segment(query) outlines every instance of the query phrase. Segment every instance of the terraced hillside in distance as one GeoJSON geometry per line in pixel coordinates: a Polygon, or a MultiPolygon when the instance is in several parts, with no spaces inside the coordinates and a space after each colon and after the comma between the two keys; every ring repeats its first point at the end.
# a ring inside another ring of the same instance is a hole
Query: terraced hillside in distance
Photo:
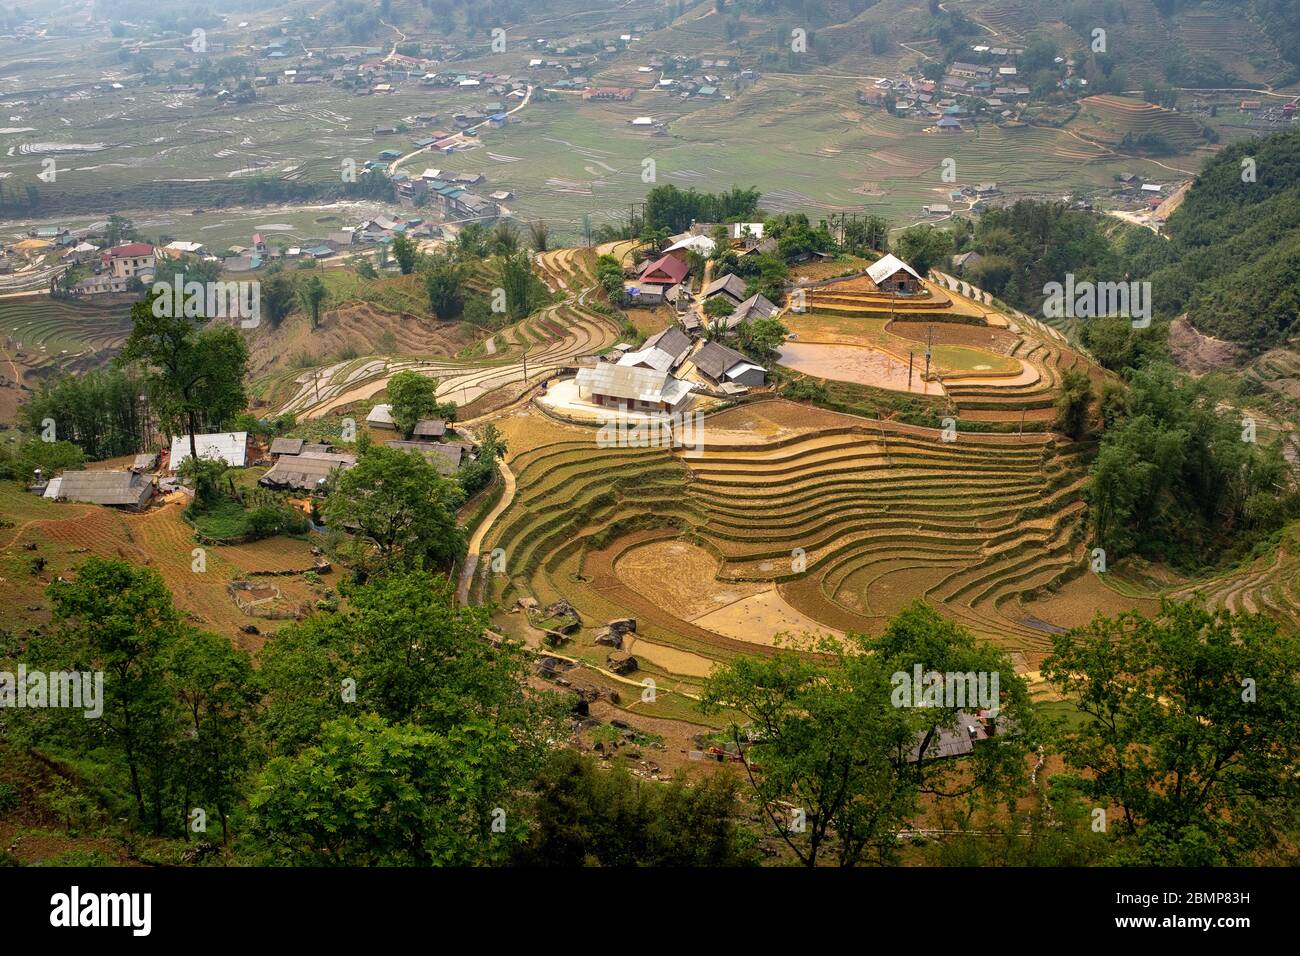
{"type": "Polygon", "coordinates": [[[1177,152],[1190,151],[1202,142],[1197,123],[1190,117],[1135,98],[1101,95],[1086,98],[1080,102],[1080,119],[1070,127],[1077,133],[1113,147],[1119,145],[1128,137],[1140,144],[1144,137],[1156,137],[1177,152]]]}
{"type": "Polygon", "coordinates": [[[438,379],[438,398],[457,402],[464,410],[462,417],[476,417],[511,403],[532,384],[573,363],[578,357],[595,355],[617,342],[620,331],[612,318],[587,306],[585,299],[595,287],[594,258],[604,250],[617,248],[617,243],[594,250],[564,249],[540,254],[535,268],[555,292],[566,295],[562,300],[492,334],[475,347],[473,357],[415,360],[375,355],[282,375],[274,390],[281,396],[278,412],[291,412],[305,419],[319,418],[380,395],[393,375],[408,368],[438,379]]]}
{"type": "Polygon", "coordinates": [[[81,372],[100,367],[109,362],[125,342],[130,330],[129,305],[99,306],[44,295],[0,296],[0,421],[13,421],[17,408],[42,380],[61,373],[81,372]]]}
{"type": "Polygon", "coordinates": [[[235,644],[254,651],[266,638],[242,629],[252,623],[267,631],[267,621],[244,614],[227,591],[228,583],[237,579],[272,581],[280,593],[274,603],[287,617],[308,613],[326,585],[313,584],[302,575],[316,566],[311,544],[306,539],[280,536],[238,545],[206,546],[206,571],[197,574],[194,569],[195,529],[181,517],[186,501],[172,500],[139,515],[91,505],[51,501],[31,494],[12,481],[0,483],[0,512],[11,525],[0,528],[0,575],[5,581],[6,599],[0,606],[0,626],[19,634],[49,626],[47,581],[54,576],[72,573],[89,555],[123,559],[158,570],[178,604],[194,624],[229,637],[235,644]],[[34,558],[45,561],[40,577],[29,569],[34,558]]]}

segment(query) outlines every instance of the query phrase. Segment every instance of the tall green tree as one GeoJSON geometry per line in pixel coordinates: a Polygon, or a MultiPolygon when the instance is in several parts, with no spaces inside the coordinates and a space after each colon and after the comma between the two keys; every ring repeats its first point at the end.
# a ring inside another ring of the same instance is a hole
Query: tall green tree
{"type": "Polygon", "coordinates": [[[324,727],[321,742],[294,755],[273,758],[257,781],[250,803],[252,838],[261,844],[269,862],[293,865],[336,866],[471,866],[499,861],[523,834],[523,816],[515,811],[509,784],[510,728],[472,720],[441,735],[413,725],[395,725],[373,714],[336,719],[324,727]],[[498,819],[505,832],[492,829],[498,819]]]}
{"type": "Polygon", "coordinates": [[[771,656],[739,658],[710,676],[700,702],[706,713],[734,713],[729,733],[738,747],[755,799],[772,826],[803,864],[814,867],[829,849],[843,867],[867,861],[886,863],[896,859],[896,833],[919,811],[923,794],[936,799],[1004,799],[1024,786],[1024,756],[1035,741],[1035,724],[1026,688],[1003,653],[977,644],[969,633],[917,603],[892,619],[879,639],[852,634],[843,639],[821,638],[799,649],[820,651],[820,659],[787,646],[771,656]],[[922,672],[998,675],[996,740],[958,761],[938,759],[941,733],[954,730],[975,708],[940,699],[929,706],[898,705],[898,675],[910,677],[918,666],[922,672]]]}
{"type": "Polygon", "coordinates": [[[247,368],[248,348],[240,332],[232,326],[215,324],[204,327],[181,315],[156,315],[179,309],[154,308],[154,298],[136,304],[132,309],[133,330],[117,360],[122,364],[137,363],[144,368],[154,406],[172,427],[183,428],[190,438],[191,456],[197,457],[195,437],[201,426],[218,427],[244,409],[247,403],[244,381],[247,368]]]}
{"type": "Polygon", "coordinates": [[[393,236],[391,248],[392,253],[399,266],[402,275],[409,275],[414,271],[417,263],[418,255],[415,245],[410,239],[400,233],[393,236]]]}
{"type": "Polygon", "coordinates": [[[333,527],[353,529],[360,540],[373,549],[381,566],[447,568],[465,552],[465,533],[457,526],[455,512],[464,499],[459,485],[444,478],[421,454],[374,445],[348,470],[335,473],[322,512],[333,527]]]}
{"type": "Polygon", "coordinates": [[[532,271],[531,260],[525,251],[500,256],[500,282],[505,298],[506,314],[515,321],[525,318],[532,311],[533,303],[535,278],[532,271]]]}
{"type": "Polygon", "coordinates": [[[402,370],[389,379],[386,392],[391,408],[391,415],[395,424],[402,432],[405,437],[410,437],[416,425],[420,420],[435,417],[438,413],[440,405],[436,396],[436,380],[412,370],[402,370]]]}
{"type": "Polygon", "coordinates": [[[732,773],[708,774],[690,784],[681,773],[665,784],[639,781],[623,767],[599,768],[591,758],[568,749],[555,751],[537,778],[531,815],[537,822],[511,859],[515,865],[547,867],[604,866],[743,866],[757,863],[755,835],[743,821],[739,779],[732,773]]]}
{"type": "Polygon", "coordinates": [[[261,695],[248,653],[234,648],[228,639],[186,626],[167,650],[165,669],[167,684],[183,715],[178,758],[181,795],[182,825],[188,837],[191,828],[189,814],[196,808],[215,814],[221,825],[223,841],[229,841],[231,815],[241,804],[255,756],[251,732],[261,695]]]}
{"type": "Polygon", "coordinates": [[[429,258],[423,270],[424,283],[431,310],[439,319],[450,320],[460,316],[464,308],[464,299],[462,291],[463,269],[457,261],[449,255],[437,255],[429,258]]]}
{"type": "Polygon", "coordinates": [[[313,275],[305,282],[299,284],[298,289],[299,297],[303,307],[309,317],[312,330],[319,328],[322,307],[327,295],[326,287],[318,275],[313,275]]]}
{"type": "Polygon", "coordinates": [[[921,276],[925,277],[931,269],[945,269],[952,250],[952,237],[950,232],[928,225],[917,225],[904,230],[898,235],[893,244],[895,255],[907,263],[921,276]]]}
{"type": "Polygon", "coordinates": [[[1095,397],[1087,371],[1076,369],[1068,369],[1062,377],[1061,389],[1056,402],[1057,416],[1054,425],[1071,438],[1080,439],[1087,433],[1092,405],[1095,397]]]}
{"type": "Polygon", "coordinates": [[[78,567],[75,579],[61,577],[48,587],[54,627],[34,643],[32,659],[68,670],[104,671],[103,718],[84,722],[86,736],[97,738],[122,760],[138,820],[160,834],[168,827],[168,795],[174,781],[177,716],[165,673],[168,652],[180,635],[182,626],[165,583],[155,570],[115,559],[91,557],[78,567]]]}

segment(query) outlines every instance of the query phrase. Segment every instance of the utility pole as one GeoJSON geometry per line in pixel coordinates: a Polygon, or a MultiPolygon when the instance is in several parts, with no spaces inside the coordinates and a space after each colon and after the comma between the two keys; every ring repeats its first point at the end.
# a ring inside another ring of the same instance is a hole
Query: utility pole
{"type": "Polygon", "coordinates": [[[913,371],[914,351],[909,349],[908,383],[908,390],[910,393],[913,377],[913,371]]]}
{"type": "Polygon", "coordinates": [[[933,332],[933,325],[929,325],[927,333],[927,344],[925,354],[926,364],[924,381],[928,382],[931,361],[933,332]]]}

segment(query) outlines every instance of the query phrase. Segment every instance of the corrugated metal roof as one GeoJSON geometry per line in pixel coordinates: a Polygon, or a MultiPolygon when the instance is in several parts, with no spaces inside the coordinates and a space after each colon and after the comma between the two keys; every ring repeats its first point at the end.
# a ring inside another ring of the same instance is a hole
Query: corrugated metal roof
{"type": "Polygon", "coordinates": [[[716,380],[722,378],[728,370],[740,363],[749,363],[744,355],[717,342],[707,342],[694,357],[693,362],[696,368],[704,374],[716,380]]]}
{"type": "Polygon", "coordinates": [[[446,431],[446,425],[445,421],[439,420],[421,420],[416,423],[413,434],[419,437],[441,437],[446,431]]]}
{"type": "Polygon", "coordinates": [[[385,446],[401,450],[420,453],[444,475],[449,475],[455,472],[460,466],[465,447],[459,444],[395,440],[385,441],[385,446]]]}
{"type": "Polygon", "coordinates": [[[367,416],[367,424],[379,426],[396,427],[391,415],[391,404],[380,404],[373,407],[367,416]]]}
{"type": "Polygon", "coordinates": [[[645,344],[646,348],[656,348],[669,354],[673,357],[673,366],[681,362],[692,345],[691,339],[680,329],[675,326],[670,326],[648,339],[645,344]]]}
{"type": "Polygon", "coordinates": [[[274,439],[268,452],[273,455],[297,455],[301,453],[304,443],[303,439],[284,438],[283,437],[274,439]]]}
{"type": "Polygon", "coordinates": [[[670,370],[674,363],[674,356],[663,350],[650,346],[639,351],[626,353],[618,360],[617,365],[627,367],[644,366],[657,371],[666,372],[670,370]]]}
{"type": "Polygon", "coordinates": [[[580,390],[587,389],[593,394],[620,399],[657,403],[661,401],[666,374],[657,370],[604,363],[593,368],[580,369],[577,374],[577,383],[580,390]]]}
{"type": "Polygon", "coordinates": [[[921,277],[909,265],[892,254],[888,254],[867,268],[867,272],[871,279],[878,284],[900,270],[904,270],[919,281],[921,277]]]}
{"type": "Polygon", "coordinates": [[[50,499],[59,499],[105,505],[128,506],[139,506],[145,503],[152,493],[152,481],[132,471],[72,471],[50,481],[43,496],[50,499]]]}
{"type": "MultiPolygon", "coordinates": [[[[244,467],[247,459],[247,432],[228,432],[203,434],[194,436],[198,455],[203,458],[222,459],[232,467],[244,467]]],[[[178,435],[172,439],[170,454],[170,467],[174,471],[186,457],[190,456],[190,439],[188,435],[178,435]]]]}
{"type": "Polygon", "coordinates": [[[259,479],[259,483],[270,486],[295,488],[302,490],[317,490],[321,479],[326,478],[334,471],[340,469],[345,470],[355,465],[356,459],[354,455],[347,455],[314,452],[283,457],[259,479]]]}

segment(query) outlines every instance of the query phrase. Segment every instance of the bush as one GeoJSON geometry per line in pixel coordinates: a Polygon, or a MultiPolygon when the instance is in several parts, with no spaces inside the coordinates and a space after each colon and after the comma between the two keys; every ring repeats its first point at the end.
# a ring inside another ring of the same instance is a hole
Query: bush
{"type": "Polygon", "coordinates": [[[281,534],[300,534],[308,531],[309,523],[305,515],[287,508],[265,505],[253,510],[247,514],[247,529],[254,540],[281,534]]]}

